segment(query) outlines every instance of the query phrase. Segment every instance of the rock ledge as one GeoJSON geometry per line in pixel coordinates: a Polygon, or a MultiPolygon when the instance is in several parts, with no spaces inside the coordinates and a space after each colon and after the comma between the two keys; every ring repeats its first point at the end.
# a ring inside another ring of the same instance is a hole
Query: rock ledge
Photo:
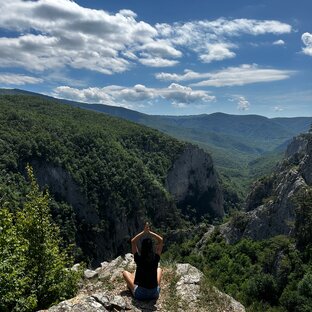
{"type": "Polygon", "coordinates": [[[133,272],[135,269],[135,265],[132,254],[126,254],[123,258],[121,256],[110,262],[103,262],[100,267],[93,271],[89,270],[85,271],[81,289],[76,297],[62,302],[46,310],[40,312],[89,312],[112,311],[131,311],[135,312],[142,311],[170,311],[189,312],[193,311],[234,312],[244,312],[245,308],[238,302],[231,297],[221,292],[214,287],[204,287],[204,277],[202,272],[189,264],[182,264],[170,265],[163,267],[163,277],[161,287],[161,293],[158,300],[144,301],[135,300],[126,286],[122,278],[122,271],[126,269],[133,272]]]}

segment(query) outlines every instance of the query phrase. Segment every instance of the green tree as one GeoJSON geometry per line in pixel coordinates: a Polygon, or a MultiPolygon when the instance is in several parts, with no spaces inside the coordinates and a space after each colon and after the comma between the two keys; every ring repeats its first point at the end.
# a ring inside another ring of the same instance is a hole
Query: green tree
{"type": "Polygon", "coordinates": [[[32,168],[27,165],[27,171],[31,186],[31,189],[21,210],[17,211],[15,216],[5,208],[0,210],[0,215],[1,219],[0,224],[0,266],[1,270],[0,289],[0,311],[32,311],[36,309],[46,308],[50,305],[74,295],[77,289],[79,274],[68,268],[73,265],[73,261],[68,255],[67,251],[60,249],[61,241],[58,228],[52,221],[49,206],[50,197],[48,193],[44,194],[40,191],[33,174],[32,168]]]}
{"type": "Polygon", "coordinates": [[[300,191],[296,197],[296,206],[297,204],[296,212],[295,231],[298,249],[308,251],[311,249],[312,235],[312,188],[307,188],[300,191]]]}

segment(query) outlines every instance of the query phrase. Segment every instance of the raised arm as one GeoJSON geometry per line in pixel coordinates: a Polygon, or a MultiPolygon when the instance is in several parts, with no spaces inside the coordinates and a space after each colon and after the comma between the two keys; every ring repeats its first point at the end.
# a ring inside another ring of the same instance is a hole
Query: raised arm
{"type": "Polygon", "coordinates": [[[137,243],[143,235],[149,232],[149,228],[148,223],[146,223],[143,231],[139,233],[131,239],[131,241],[132,253],[134,254],[138,252],[137,243]]]}
{"type": "Polygon", "coordinates": [[[156,239],[157,243],[156,248],[156,253],[160,256],[162,252],[163,246],[163,238],[159,235],[158,234],[151,231],[149,231],[149,233],[152,237],[156,239]]]}

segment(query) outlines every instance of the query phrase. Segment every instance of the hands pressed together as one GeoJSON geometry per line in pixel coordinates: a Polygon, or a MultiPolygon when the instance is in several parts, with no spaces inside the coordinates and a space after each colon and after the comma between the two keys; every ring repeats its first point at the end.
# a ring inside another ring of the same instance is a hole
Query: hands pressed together
{"type": "Polygon", "coordinates": [[[144,228],[143,232],[145,233],[149,233],[150,231],[150,226],[148,222],[146,222],[144,228]]]}
{"type": "Polygon", "coordinates": [[[138,252],[137,246],[137,242],[142,236],[147,234],[149,235],[157,241],[156,252],[156,253],[160,255],[162,251],[163,245],[163,238],[159,235],[151,231],[150,226],[148,222],[146,222],[144,228],[144,230],[132,238],[131,243],[132,248],[132,252],[134,255],[137,251],[138,252]]]}

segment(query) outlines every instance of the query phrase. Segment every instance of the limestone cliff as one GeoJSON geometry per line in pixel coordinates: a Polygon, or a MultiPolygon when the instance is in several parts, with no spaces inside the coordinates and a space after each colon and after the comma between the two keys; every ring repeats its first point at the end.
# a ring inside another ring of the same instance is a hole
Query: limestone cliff
{"type": "Polygon", "coordinates": [[[236,217],[229,222],[221,226],[221,232],[229,243],[233,243],[244,237],[248,237],[257,240],[264,239],[278,235],[293,235],[295,217],[296,219],[294,197],[298,191],[304,187],[312,185],[312,145],[311,134],[304,134],[294,138],[289,145],[285,154],[285,158],[283,162],[279,164],[273,174],[269,177],[263,178],[255,183],[252,190],[247,199],[246,208],[246,212],[236,217]]]}
{"type": "MultiPolygon", "coordinates": [[[[33,167],[40,186],[48,186],[50,193],[59,201],[64,201],[71,205],[75,214],[76,226],[76,240],[83,253],[88,256],[94,266],[98,265],[101,259],[112,259],[117,255],[128,250],[128,242],[131,237],[140,230],[146,218],[150,218],[155,226],[175,229],[179,228],[180,212],[187,215],[186,207],[192,206],[195,216],[209,215],[215,217],[223,216],[223,201],[221,191],[210,155],[192,145],[187,145],[183,151],[177,157],[168,173],[165,185],[147,186],[142,195],[146,204],[142,207],[115,207],[115,209],[99,209],[87,196],[82,187],[67,170],[60,166],[38,159],[34,159],[30,162],[33,167]]],[[[104,194],[103,198],[111,197],[111,194],[104,194]]],[[[99,193],[101,193],[101,185],[98,185],[99,193]]]]}
{"type": "Polygon", "coordinates": [[[172,264],[163,268],[163,275],[159,300],[143,301],[134,300],[131,294],[122,278],[122,271],[126,269],[133,272],[135,268],[132,254],[126,254],[125,257],[119,257],[110,262],[103,262],[100,267],[95,270],[86,270],[84,273],[84,279],[81,284],[81,288],[77,296],[69,300],[64,301],[44,311],[47,312],[61,312],[74,311],[89,312],[112,311],[160,311],[167,312],[171,311],[188,312],[198,311],[199,312],[244,312],[245,308],[238,302],[231,297],[206,283],[202,272],[188,264],[172,264]]]}
{"type": "Polygon", "coordinates": [[[224,215],[223,204],[223,198],[211,156],[199,148],[189,144],[174,163],[167,176],[166,187],[170,193],[174,196],[178,206],[184,211],[188,205],[196,208],[196,215],[197,217],[209,214],[210,215],[216,217],[221,217],[224,215]]]}

